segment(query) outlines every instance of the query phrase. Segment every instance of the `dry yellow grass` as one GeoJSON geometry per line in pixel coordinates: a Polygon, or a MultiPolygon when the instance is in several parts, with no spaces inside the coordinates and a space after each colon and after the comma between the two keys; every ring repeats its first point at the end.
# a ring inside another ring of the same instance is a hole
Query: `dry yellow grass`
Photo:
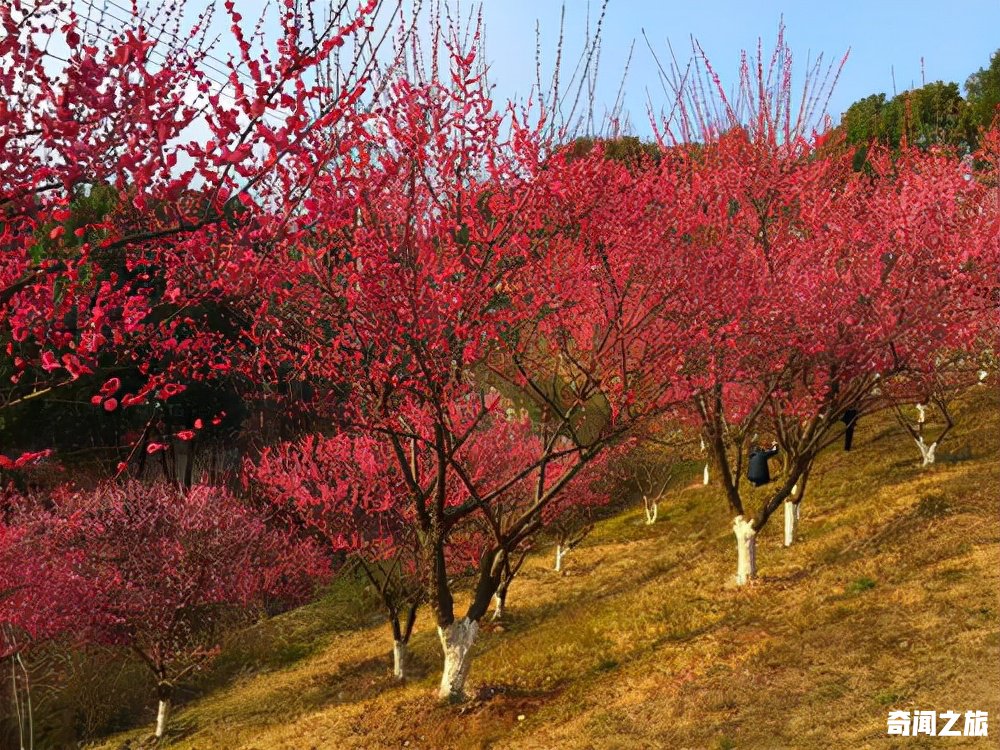
{"type": "MultiPolygon", "coordinates": [[[[354,748],[864,748],[997,747],[1000,730],[1000,399],[993,389],[979,388],[958,408],[958,425],[943,448],[944,456],[970,445],[973,458],[919,469],[916,449],[885,415],[861,421],[852,453],[833,450],[821,458],[802,509],[801,542],[787,550],[781,546],[780,512],[760,536],[758,556],[761,581],[744,591],[730,585],[736,557],[726,507],[717,489],[696,487],[670,492],[655,526],[644,526],[639,507],[606,520],[567,558],[568,576],[552,573],[548,549],[529,560],[510,592],[508,620],[501,630],[486,626],[476,649],[471,681],[478,698],[463,706],[442,706],[433,699],[440,651],[430,622],[421,617],[413,645],[419,678],[403,687],[392,683],[389,666],[389,635],[373,603],[356,593],[349,606],[336,596],[271,621],[239,638],[224,658],[211,690],[178,710],[171,747],[180,750],[354,748]],[[992,739],[888,738],[885,724],[889,709],[989,710],[992,739]],[[241,675],[234,669],[257,649],[276,649],[285,655],[286,666],[251,666],[241,675]]],[[[149,733],[145,727],[94,747],[116,749],[149,733]]]]}

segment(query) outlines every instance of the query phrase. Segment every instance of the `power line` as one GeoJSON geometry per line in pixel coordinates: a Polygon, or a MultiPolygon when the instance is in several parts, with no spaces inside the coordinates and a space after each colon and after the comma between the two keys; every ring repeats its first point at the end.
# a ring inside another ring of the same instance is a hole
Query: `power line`
{"type": "MultiPolygon", "coordinates": [[[[165,25],[158,26],[151,22],[147,22],[150,28],[166,33],[174,40],[182,43],[185,47],[189,46],[188,41],[184,39],[174,32],[167,29],[165,25]]],[[[214,61],[223,66],[228,66],[230,63],[219,58],[207,52],[203,52],[205,57],[214,61]]],[[[104,0],[104,2],[127,14],[132,12],[113,0],[104,0]]],[[[253,82],[252,77],[247,74],[240,71],[241,63],[240,66],[236,66],[233,72],[253,82]]],[[[91,1],[89,3],[92,9],[94,7],[91,1]]],[[[114,19],[122,23],[121,19],[114,19]]],[[[215,68],[216,72],[220,72],[215,68]]]]}
{"type": "MultiPolygon", "coordinates": [[[[92,38],[106,45],[111,45],[114,37],[119,31],[88,15],[86,19],[88,26],[86,33],[92,38]],[[102,29],[111,36],[106,37],[89,28],[90,24],[102,29]]],[[[201,73],[204,78],[220,88],[215,95],[223,97],[235,103],[239,101],[236,96],[226,93],[225,89],[233,83],[225,72],[206,64],[202,63],[202,67],[226,76],[226,81],[221,81],[205,72],[201,73]]],[[[95,6],[93,0],[79,0],[93,10],[122,24],[128,24],[124,20],[95,6]]],[[[266,110],[260,115],[279,125],[284,125],[285,121],[277,114],[266,110]]],[[[150,49],[150,54],[158,55],[165,63],[169,63],[169,56],[155,47],[150,49]]],[[[45,50],[44,55],[68,64],[69,60],[45,50]]],[[[68,22],[57,12],[56,17],[59,21],[68,22]]],[[[200,50],[194,50],[203,55],[208,54],[200,50]]],[[[36,11],[36,7],[27,7],[31,11],[36,11]]],[[[190,45],[185,43],[184,47],[192,49],[190,45]]],[[[179,38],[172,34],[175,39],[179,38]]]]}
{"type": "MultiPolygon", "coordinates": [[[[231,72],[235,72],[239,77],[241,71],[227,68],[231,64],[218,58],[205,51],[197,50],[205,58],[213,60],[227,69],[221,69],[203,62],[202,66],[228,79],[231,72]]],[[[99,13],[101,17],[105,16],[123,25],[127,26],[128,22],[103,8],[99,8],[94,4],[94,0],[75,0],[87,6],[93,11],[99,13]]],[[[164,26],[158,26],[150,22],[145,22],[150,28],[169,34],[172,39],[181,43],[186,49],[191,50],[192,48],[188,41],[170,31],[164,26]]],[[[85,19],[112,34],[116,31],[88,14],[85,19]]],[[[131,12],[111,0],[105,0],[105,3],[113,6],[129,15],[131,12]]],[[[253,78],[242,72],[242,76],[253,82],[253,78]]],[[[219,81],[212,79],[215,83],[222,85],[219,81]]]]}

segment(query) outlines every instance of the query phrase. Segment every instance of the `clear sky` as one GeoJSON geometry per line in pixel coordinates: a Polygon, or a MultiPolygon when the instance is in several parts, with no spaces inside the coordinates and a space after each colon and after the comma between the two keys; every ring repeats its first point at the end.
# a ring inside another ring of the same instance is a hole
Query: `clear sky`
{"type": "MultiPolygon", "coordinates": [[[[651,94],[655,110],[669,103],[657,79],[654,60],[643,38],[643,29],[657,53],[666,57],[668,39],[682,64],[690,57],[691,37],[697,38],[727,89],[737,81],[741,49],[755,50],[760,37],[766,50],[772,49],[781,17],[785,20],[786,40],[795,55],[794,81],[801,84],[806,60],[822,53],[826,61],[838,61],[851,49],[827,110],[834,120],[854,101],[874,93],[893,94],[893,75],[897,92],[936,80],[964,83],[969,74],[988,64],[991,53],[1000,47],[1000,0],[846,0],[819,2],[796,0],[715,0],[711,2],[668,0],[610,0],[603,30],[595,114],[599,118],[614,104],[631,43],[636,45],[627,80],[625,102],[635,133],[650,134],[646,91],[651,94]]],[[[559,35],[562,0],[483,0],[488,57],[496,98],[525,97],[535,81],[535,22],[540,23],[543,83],[551,76],[559,35]]],[[[588,0],[565,0],[566,15],[563,81],[569,78],[587,36],[588,0]]],[[[212,34],[221,34],[214,53],[223,59],[235,49],[219,0],[187,0],[187,13],[196,14],[208,4],[218,3],[212,34]]],[[[126,17],[129,0],[70,0],[80,13],[104,11],[126,17]]],[[[236,6],[250,26],[268,4],[264,0],[236,0],[236,6]]],[[[425,9],[435,2],[445,2],[465,16],[478,0],[422,0],[425,9]]],[[[589,0],[590,25],[594,25],[601,0],[589,0]]],[[[155,9],[167,0],[146,0],[155,9]]],[[[318,7],[325,7],[327,0],[313,0],[318,7]]],[[[361,0],[348,0],[353,8],[361,0]]]]}
{"type": "MultiPolygon", "coordinates": [[[[656,49],[665,51],[668,38],[679,56],[688,54],[691,34],[697,38],[726,85],[736,79],[741,49],[755,49],[760,36],[767,50],[773,44],[780,18],[784,16],[786,39],[796,57],[795,74],[799,83],[807,56],[822,52],[826,60],[839,60],[850,47],[850,55],[830,102],[829,113],[836,119],[853,101],[873,93],[893,93],[893,70],[897,92],[935,80],[954,81],[962,85],[969,74],[987,65],[992,52],[1000,47],[1000,0],[845,0],[822,2],[759,0],[748,1],[680,2],[673,0],[611,0],[604,24],[598,113],[614,101],[631,41],[637,40],[627,86],[627,102],[636,132],[648,132],[645,91],[648,86],[654,97],[661,92],[651,55],[642,38],[643,28],[656,49]]],[[[557,0],[485,0],[487,47],[493,81],[500,96],[523,95],[535,79],[535,18],[541,23],[543,64],[551,67],[558,36],[561,2],[557,0]]],[[[566,0],[566,43],[575,62],[585,35],[588,0],[566,0]]],[[[591,0],[591,24],[600,1],[591,0]]]]}

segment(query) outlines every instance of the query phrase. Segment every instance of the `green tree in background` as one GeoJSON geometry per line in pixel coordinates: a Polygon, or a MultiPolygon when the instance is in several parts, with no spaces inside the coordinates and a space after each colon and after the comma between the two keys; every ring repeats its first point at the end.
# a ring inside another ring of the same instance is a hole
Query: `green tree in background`
{"type": "Polygon", "coordinates": [[[976,148],[980,128],[991,125],[1000,104],[1000,49],[991,56],[989,65],[970,75],[965,83],[966,98],[962,95],[957,83],[934,82],[899,94],[889,99],[884,93],[874,94],[854,102],[842,116],[840,125],[834,131],[850,146],[859,146],[855,158],[855,168],[860,169],[866,161],[868,145],[874,141],[894,149],[898,149],[904,138],[910,143],[925,148],[934,145],[950,145],[967,154],[976,148]]]}
{"type": "Polygon", "coordinates": [[[1000,104],[1000,48],[992,54],[989,66],[978,70],[967,78],[965,85],[968,102],[973,122],[977,125],[988,127],[993,120],[997,113],[997,108],[1000,104]]]}
{"type": "Polygon", "coordinates": [[[860,146],[854,166],[860,167],[866,157],[866,145],[874,141],[895,149],[899,148],[904,139],[911,144],[926,148],[932,145],[949,144],[965,152],[973,150],[976,143],[977,128],[969,104],[961,95],[958,84],[938,81],[900,94],[887,101],[885,94],[872,95],[853,103],[843,115],[839,128],[848,144],[860,146]]]}

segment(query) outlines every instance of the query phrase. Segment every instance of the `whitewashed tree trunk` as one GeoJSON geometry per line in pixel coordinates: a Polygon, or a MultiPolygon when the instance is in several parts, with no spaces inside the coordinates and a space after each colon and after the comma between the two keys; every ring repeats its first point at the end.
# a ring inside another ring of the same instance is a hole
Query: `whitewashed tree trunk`
{"type": "Polygon", "coordinates": [[[160,739],[164,736],[170,716],[171,704],[170,700],[162,697],[159,701],[155,733],[155,738],[160,739]]]}
{"type": "Polygon", "coordinates": [[[398,681],[403,681],[407,679],[407,670],[409,659],[408,644],[400,640],[394,640],[393,649],[393,672],[394,678],[398,681]]]}
{"type": "Polygon", "coordinates": [[[455,621],[446,628],[438,628],[444,654],[444,667],[438,696],[443,700],[459,701],[465,698],[465,683],[471,664],[471,649],[478,631],[478,623],[467,618],[463,618],[455,621]]]}
{"type": "Polygon", "coordinates": [[[564,556],[569,552],[569,548],[564,548],[560,543],[556,548],[554,570],[561,573],[564,556]]]}
{"type": "Polygon", "coordinates": [[[922,459],[922,466],[925,467],[931,465],[935,462],[935,456],[937,444],[936,441],[929,444],[925,443],[921,435],[915,442],[920,451],[922,459]]]}
{"type": "Polygon", "coordinates": [[[746,520],[741,515],[735,517],[733,524],[733,530],[736,537],[738,562],[736,580],[738,586],[746,585],[750,580],[756,578],[756,569],[755,550],[756,535],[751,522],[746,520]]]}
{"type": "Polygon", "coordinates": [[[988,376],[988,371],[980,369],[977,374],[979,384],[983,384],[988,376]]]}
{"type": "Polygon", "coordinates": [[[494,605],[492,617],[492,621],[501,621],[504,615],[505,599],[498,591],[494,596],[494,605]]]}
{"type": "Polygon", "coordinates": [[[918,417],[917,421],[918,425],[923,425],[926,421],[926,405],[919,403],[915,405],[918,412],[918,417]]]}
{"type": "Polygon", "coordinates": [[[176,438],[173,442],[174,472],[174,476],[175,480],[179,485],[184,486],[187,475],[189,463],[192,457],[191,442],[176,438]]]}
{"type": "MultiPolygon", "coordinates": [[[[706,461],[703,472],[703,485],[707,486],[709,483],[709,463],[710,462],[706,461]]],[[[703,453],[705,452],[707,447],[704,440],[703,435],[700,439],[700,448],[703,453]]]]}
{"type": "Polygon", "coordinates": [[[644,502],[646,522],[647,525],[651,525],[655,523],[657,519],[658,509],[658,504],[656,500],[651,501],[644,495],[644,502]]]}
{"type": "Polygon", "coordinates": [[[800,505],[790,500],[784,501],[784,546],[788,547],[792,545],[797,535],[798,524],[800,511],[800,505]]]}

